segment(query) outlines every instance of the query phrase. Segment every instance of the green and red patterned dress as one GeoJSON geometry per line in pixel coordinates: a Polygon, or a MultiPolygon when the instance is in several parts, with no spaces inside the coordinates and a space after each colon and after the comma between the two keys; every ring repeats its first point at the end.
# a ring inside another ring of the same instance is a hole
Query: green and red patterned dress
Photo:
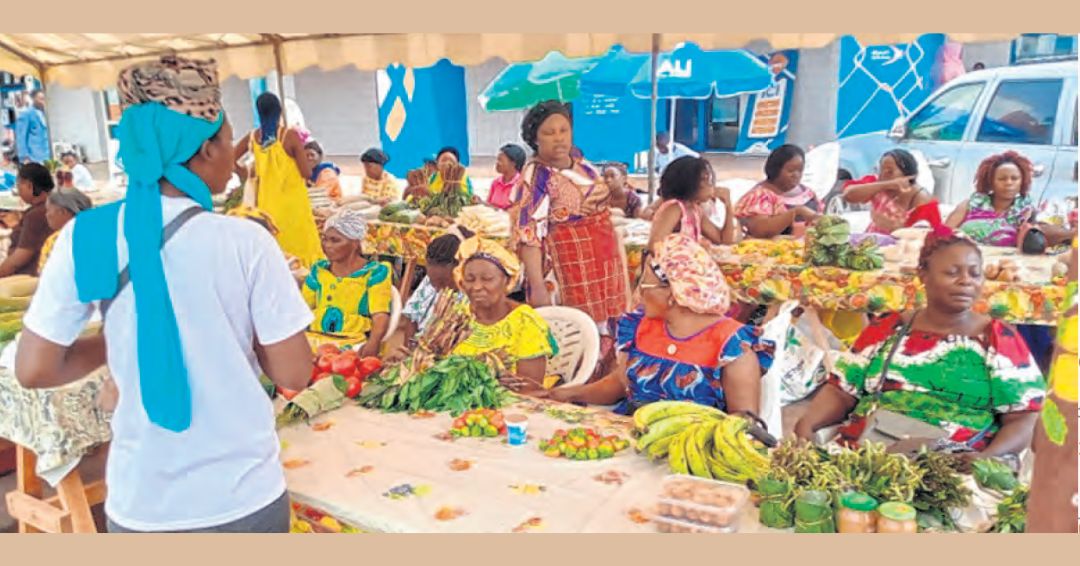
{"type": "Polygon", "coordinates": [[[997,320],[991,321],[983,338],[939,334],[912,330],[903,338],[890,363],[886,377],[881,375],[885,360],[905,323],[899,314],[891,314],[872,321],[855,342],[850,352],[841,353],[829,381],[858,399],[850,422],[841,429],[841,437],[848,442],[856,441],[865,428],[866,416],[878,409],[893,411],[944,429],[952,442],[964,444],[977,452],[988,445],[999,428],[999,414],[1040,411],[1046,395],[1046,383],[1024,340],[1014,328],[997,320]]]}

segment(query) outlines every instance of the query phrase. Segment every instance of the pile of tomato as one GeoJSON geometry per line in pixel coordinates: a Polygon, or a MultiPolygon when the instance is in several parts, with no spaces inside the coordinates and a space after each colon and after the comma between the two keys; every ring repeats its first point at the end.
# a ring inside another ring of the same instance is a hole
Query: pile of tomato
{"type": "MultiPolygon", "coordinates": [[[[340,348],[331,344],[324,344],[318,348],[315,362],[309,386],[323,379],[337,377],[341,378],[347,386],[344,392],[347,397],[352,398],[357,397],[362,389],[364,380],[376,373],[382,368],[382,363],[378,358],[372,357],[361,358],[356,351],[350,348],[340,348]]],[[[279,387],[278,391],[286,400],[290,400],[299,392],[285,389],[279,387]]]]}

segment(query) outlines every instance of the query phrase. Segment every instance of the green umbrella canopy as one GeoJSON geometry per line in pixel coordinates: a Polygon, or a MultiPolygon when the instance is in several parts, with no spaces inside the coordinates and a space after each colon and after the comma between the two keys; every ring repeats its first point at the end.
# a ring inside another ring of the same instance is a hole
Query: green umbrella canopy
{"type": "Polygon", "coordinates": [[[495,77],[479,97],[482,107],[488,111],[501,111],[516,110],[528,108],[541,101],[553,99],[564,101],[574,100],[580,93],[579,85],[581,76],[594,67],[601,57],[576,58],[568,58],[557,52],[551,52],[539,61],[528,63],[518,63],[510,65],[495,77]]]}

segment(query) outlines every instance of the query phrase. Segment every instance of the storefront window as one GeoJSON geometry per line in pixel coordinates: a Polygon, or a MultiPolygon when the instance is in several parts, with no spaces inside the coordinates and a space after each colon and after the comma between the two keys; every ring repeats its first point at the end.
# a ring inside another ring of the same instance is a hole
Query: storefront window
{"type": "Polygon", "coordinates": [[[707,145],[709,149],[732,151],[737,147],[739,135],[740,97],[736,96],[722,98],[714,96],[710,101],[709,108],[709,117],[707,137],[707,145]]]}

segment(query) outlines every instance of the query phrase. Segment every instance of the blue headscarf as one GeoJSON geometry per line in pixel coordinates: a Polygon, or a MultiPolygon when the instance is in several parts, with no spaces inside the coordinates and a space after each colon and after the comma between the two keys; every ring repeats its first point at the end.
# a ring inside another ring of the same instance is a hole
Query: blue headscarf
{"type": "MultiPolygon", "coordinates": [[[[188,429],[191,422],[191,394],[179,332],[160,253],[163,225],[162,204],[159,183],[164,178],[208,211],[212,206],[210,190],[203,180],[183,165],[198,152],[203,143],[219,132],[224,120],[213,62],[190,61],[172,57],[139,69],[125,71],[121,78],[121,94],[131,105],[124,110],[117,130],[120,160],[129,179],[122,232],[129,248],[129,268],[135,303],[138,365],[142,403],[150,422],[177,433],[188,429]],[[147,82],[159,88],[143,89],[147,82]],[[200,71],[193,76],[191,66],[200,71]],[[203,79],[207,84],[193,85],[203,79]],[[209,100],[216,93],[217,101],[209,100]]],[[[119,269],[117,242],[119,203],[82,212],[75,220],[73,239],[76,284],[80,301],[87,302],[112,298],[116,294],[119,269]]]]}

